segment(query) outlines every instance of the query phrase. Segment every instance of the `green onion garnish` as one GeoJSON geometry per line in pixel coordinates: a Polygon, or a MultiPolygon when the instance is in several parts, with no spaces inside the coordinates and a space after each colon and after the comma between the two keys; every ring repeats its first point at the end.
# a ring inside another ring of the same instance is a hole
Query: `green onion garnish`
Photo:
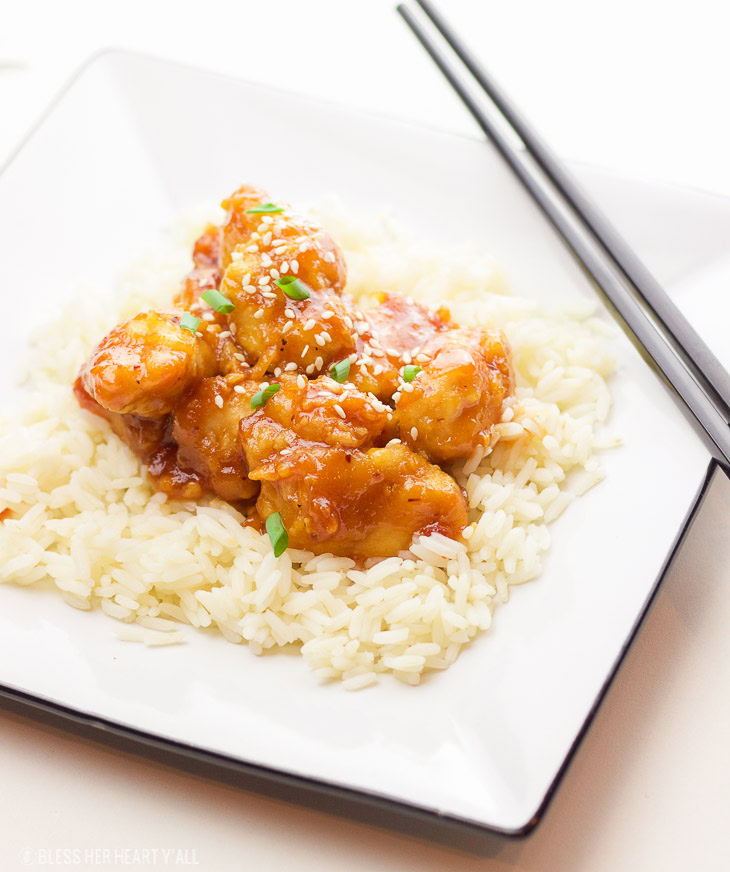
{"type": "Polygon", "coordinates": [[[408,383],[408,382],[412,382],[417,374],[422,371],[422,367],[415,365],[406,365],[403,369],[403,380],[408,383]]]}
{"type": "Polygon", "coordinates": [[[200,318],[195,317],[186,312],[181,318],[179,326],[183,329],[187,330],[194,334],[197,332],[200,322],[200,318]]]}
{"type": "Polygon", "coordinates": [[[275,284],[283,291],[285,295],[294,300],[304,300],[310,298],[310,291],[304,282],[293,276],[285,275],[280,278],[275,280],[275,284]]]}
{"type": "Polygon", "coordinates": [[[208,289],[200,296],[204,300],[217,312],[222,313],[228,313],[234,310],[235,306],[230,300],[215,289],[208,289]]]}
{"type": "Polygon", "coordinates": [[[275,512],[267,517],[265,524],[268,535],[273,548],[275,557],[279,557],[284,552],[288,546],[289,537],[279,512],[275,512]]]}
{"type": "Polygon", "coordinates": [[[347,379],[349,375],[351,364],[350,358],[348,357],[341,361],[332,365],[330,368],[331,377],[338,383],[344,383],[347,379]]]}
{"type": "Polygon", "coordinates": [[[254,394],[250,401],[250,407],[253,409],[257,409],[263,407],[270,398],[272,396],[280,390],[280,386],[277,382],[268,386],[268,387],[254,394]]]}
{"type": "Polygon", "coordinates": [[[279,213],[284,211],[283,208],[272,203],[264,203],[245,211],[248,214],[266,214],[279,213]]]}

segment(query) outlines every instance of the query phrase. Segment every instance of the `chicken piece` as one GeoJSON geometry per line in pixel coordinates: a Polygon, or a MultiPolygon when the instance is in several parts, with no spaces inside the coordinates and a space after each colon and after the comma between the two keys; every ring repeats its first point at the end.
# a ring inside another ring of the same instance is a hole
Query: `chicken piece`
{"type": "Polygon", "coordinates": [[[356,338],[352,333],[352,323],[345,302],[330,290],[318,290],[308,284],[310,297],[303,300],[292,300],[271,280],[271,270],[283,266],[283,256],[246,253],[240,260],[232,262],[226,271],[221,286],[221,293],[237,306],[228,316],[230,329],[239,345],[255,361],[254,376],[259,377],[277,367],[284,369],[289,364],[310,374],[326,371],[330,366],[355,352],[356,338]],[[267,285],[260,285],[262,279],[267,281],[267,285]]]}
{"type": "Polygon", "coordinates": [[[442,307],[436,312],[400,294],[382,292],[380,304],[357,314],[356,326],[358,334],[358,365],[351,369],[350,380],[361,390],[371,392],[384,401],[389,400],[398,388],[402,367],[415,361],[425,343],[430,340],[438,333],[448,330],[450,317],[447,309],[442,307]]]}
{"type": "Polygon", "coordinates": [[[188,310],[197,303],[202,293],[210,289],[215,289],[219,287],[222,273],[220,264],[221,246],[221,228],[210,224],[194,244],[193,257],[194,268],[187,276],[180,291],[174,298],[175,305],[188,310]]]}
{"type": "Polygon", "coordinates": [[[423,368],[409,384],[404,384],[396,398],[394,420],[403,441],[436,462],[448,462],[467,457],[480,445],[486,444],[492,426],[500,420],[504,401],[512,392],[513,380],[508,343],[500,330],[476,329],[455,329],[440,333],[424,345],[423,353],[430,362],[423,362],[423,368]]]}
{"type": "Polygon", "coordinates": [[[257,494],[259,485],[247,478],[247,467],[239,439],[239,422],[253,413],[249,401],[259,389],[259,385],[240,373],[203,379],[188,389],[177,405],[172,420],[172,438],[177,444],[177,465],[182,470],[195,472],[210,490],[222,498],[231,501],[248,500],[257,494]]]}
{"type": "Polygon", "coordinates": [[[294,274],[315,290],[327,289],[339,294],[345,286],[346,266],[341,252],[329,235],[312,220],[297,214],[285,204],[275,204],[283,211],[270,213],[249,212],[269,200],[268,195],[260,189],[245,184],[221,204],[228,211],[222,229],[221,265],[224,271],[236,256],[253,247],[260,253],[269,253],[279,274],[294,274]]]}
{"type": "MultiPolygon", "coordinates": [[[[387,426],[389,410],[374,397],[355,390],[349,385],[339,383],[327,376],[308,381],[302,377],[284,375],[278,382],[280,388],[252,418],[265,419],[273,429],[283,433],[277,450],[301,440],[317,442],[327,446],[348,448],[369,447],[377,440],[387,426]]],[[[247,442],[250,427],[254,424],[253,420],[241,425],[241,438],[249,463],[259,463],[270,449],[269,443],[247,442]]]]}
{"type": "Polygon", "coordinates": [[[388,409],[375,399],[324,376],[301,387],[290,377],[264,407],[240,422],[240,436],[251,479],[262,482],[257,508],[263,519],[273,512],[280,512],[293,547],[365,558],[393,554],[408,547],[415,533],[439,529],[447,535],[457,535],[467,522],[464,498],[454,479],[400,443],[381,448],[374,447],[388,421],[388,409]]]}
{"type": "Polygon", "coordinates": [[[82,368],[80,374],[84,388],[93,399],[107,410],[124,414],[132,414],[151,419],[158,419],[171,412],[184,390],[195,381],[215,373],[215,355],[209,346],[194,334],[180,327],[181,313],[151,311],[139,314],[113,329],[98,345],[82,368]]]}
{"type": "Polygon", "coordinates": [[[261,492],[257,502],[258,513],[263,519],[278,511],[288,533],[290,547],[363,559],[392,555],[407,549],[416,534],[438,531],[456,538],[467,523],[467,510],[463,493],[452,478],[401,443],[366,450],[330,446],[297,438],[291,440],[268,419],[254,416],[241,423],[249,440],[268,444],[276,452],[266,456],[248,472],[250,477],[261,482],[261,492]]]}

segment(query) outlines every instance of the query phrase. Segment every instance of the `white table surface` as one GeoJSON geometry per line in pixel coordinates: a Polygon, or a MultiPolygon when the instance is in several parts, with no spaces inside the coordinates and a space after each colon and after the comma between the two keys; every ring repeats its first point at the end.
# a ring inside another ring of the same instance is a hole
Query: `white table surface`
{"type": "MultiPolygon", "coordinates": [[[[639,636],[539,829],[524,842],[493,842],[489,858],[450,849],[257,796],[101,747],[0,711],[0,869],[89,869],[191,865],[216,872],[228,870],[538,870],[542,872],[721,869],[730,867],[730,555],[730,483],[718,476],[639,636]]],[[[609,5],[567,0],[508,2],[451,0],[449,14],[560,154],[635,176],[666,180],[730,195],[730,149],[728,13],[712,0],[673,5],[653,0],[617,0],[609,5]]],[[[393,13],[389,0],[291,0],[184,4],[134,0],[116,3],[27,1],[4,11],[0,39],[0,163],[8,155],[70,73],[92,52],[108,46],[131,48],[462,131],[474,129],[393,13]]],[[[715,302],[721,314],[730,315],[730,304],[724,295],[715,302]]]]}

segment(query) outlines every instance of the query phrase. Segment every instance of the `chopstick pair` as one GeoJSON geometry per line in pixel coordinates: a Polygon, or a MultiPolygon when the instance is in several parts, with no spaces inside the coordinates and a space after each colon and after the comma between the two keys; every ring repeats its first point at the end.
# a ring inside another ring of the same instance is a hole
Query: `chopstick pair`
{"type": "Polygon", "coordinates": [[[489,139],[598,287],[640,352],[655,366],[683,403],[695,427],[706,440],[716,461],[730,474],[730,376],[622,237],[586,196],[567,171],[471,54],[428,0],[415,0],[439,34],[522,143],[524,150],[515,145],[475,97],[462,70],[452,62],[406,5],[399,4],[397,10],[489,139]]]}

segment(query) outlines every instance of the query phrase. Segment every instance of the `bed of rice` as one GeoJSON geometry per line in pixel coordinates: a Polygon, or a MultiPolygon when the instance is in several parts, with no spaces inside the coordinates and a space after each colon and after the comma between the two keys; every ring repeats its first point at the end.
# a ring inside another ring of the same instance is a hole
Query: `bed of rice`
{"type": "Polygon", "coordinates": [[[53,583],[67,603],[82,610],[96,607],[120,621],[119,638],[154,645],[185,641],[182,625],[217,628],[230,643],[247,642],[253,654],[295,643],[309,665],[321,679],[341,679],[346,690],[364,688],[386,671],[408,684],[418,684],[425,671],[447,668],[478,633],[489,628],[496,605],[508,601],[510,587],[537,578],[550,542],[548,526],[574,499],[603,478],[596,452],[616,442],[603,431],[611,400],[606,382],[615,364],[606,336],[611,329],[583,302],[550,308],[510,296],[505,276],[477,249],[442,250],[413,240],[385,216],[353,221],[334,201],[319,208],[318,215],[344,249],[349,269],[348,291],[363,301],[372,289],[393,289],[435,305],[447,301],[457,322],[502,326],[512,343],[517,381],[516,397],[497,426],[492,449],[451,470],[468,495],[470,522],[465,545],[437,534],[415,540],[408,552],[360,568],[348,559],[290,549],[276,560],[267,537],[241,525],[237,510],[217,499],[195,504],[168,500],[150,487],[141,464],[100,419],[79,409],[69,389],[80,363],[103,334],[119,320],[151,305],[166,305],[189,264],[191,242],[202,224],[187,219],[169,231],[155,253],[128,273],[113,297],[88,293],[40,338],[34,350],[28,407],[0,421],[0,510],[8,510],[0,527],[0,580],[21,585],[53,583]]]}

